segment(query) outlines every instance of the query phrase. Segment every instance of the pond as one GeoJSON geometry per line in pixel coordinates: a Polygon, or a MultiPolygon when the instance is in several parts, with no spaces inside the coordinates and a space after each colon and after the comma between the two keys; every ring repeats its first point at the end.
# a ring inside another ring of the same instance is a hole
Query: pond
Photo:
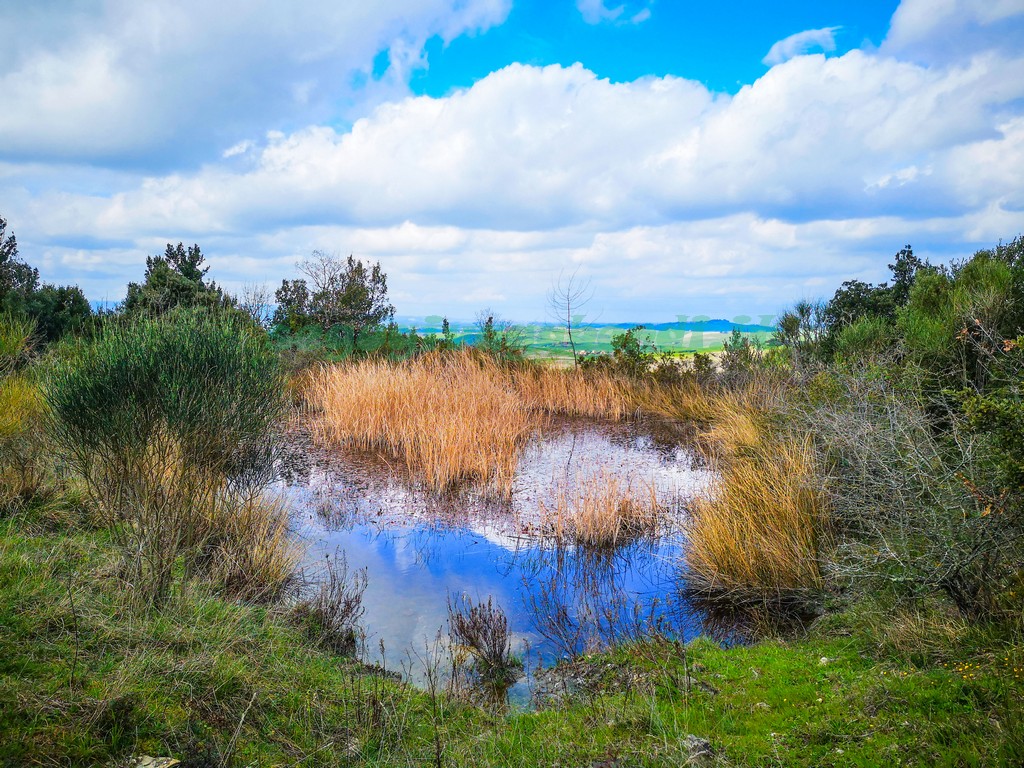
{"type": "Polygon", "coordinates": [[[525,660],[527,675],[511,690],[512,701],[527,701],[536,668],[655,629],[685,640],[702,632],[701,619],[679,594],[679,576],[684,541],[679,527],[687,501],[707,487],[713,475],[679,433],[667,425],[648,422],[605,423],[555,419],[523,449],[511,498],[498,499],[476,489],[442,495],[421,490],[402,467],[371,454],[318,448],[301,432],[292,435],[282,465],[281,489],[292,502],[300,535],[306,539],[310,571],[324,558],[344,556],[349,571],[366,569],[367,585],[363,600],[367,658],[422,684],[429,666],[443,656],[449,602],[465,595],[477,602],[491,598],[507,614],[515,653],[525,660]],[[656,493],[659,506],[668,511],[658,531],[599,551],[553,540],[546,535],[542,510],[553,507],[558,489],[595,482],[595,471],[621,479],[624,487],[641,486],[656,493]]]}

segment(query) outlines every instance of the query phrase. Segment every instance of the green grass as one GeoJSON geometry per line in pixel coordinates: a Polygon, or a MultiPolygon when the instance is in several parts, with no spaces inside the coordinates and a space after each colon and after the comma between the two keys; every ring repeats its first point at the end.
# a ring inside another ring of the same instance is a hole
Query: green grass
{"type": "Polygon", "coordinates": [[[53,506],[0,521],[0,765],[112,765],[138,754],[173,755],[188,765],[436,765],[456,766],[587,765],[618,758],[622,765],[675,765],[683,763],[682,739],[689,733],[709,739],[733,766],[1015,765],[1024,761],[1024,657],[1016,634],[1002,636],[966,625],[946,626],[942,612],[924,614],[927,621],[889,620],[869,611],[833,615],[803,638],[724,649],[705,639],[687,645],[685,662],[678,645],[651,641],[574,662],[596,685],[555,710],[500,714],[441,699],[434,708],[430,696],[311,646],[283,611],[227,602],[195,583],[176,593],[161,613],[131,613],[111,568],[117,554],[105,535],[76,522],[76,513],[53,506]],[[687,671],[699,684],[686,686],[687,671]]]}
{"type": "MultiPolygon", "coordinates": [[[[659,352],[687,355],[696,352],[720,352],[729,334],[714,331],[698,332],[685,332],[674,330],[645,330],[640,333],[640,338],[649,337],[659,352]]],[[[532,358],[561,359],[572,361],[572,352],[565,329],[550,325],[530,324],[522,327],[522,340],[525,344],[527,356],[532,358]]],[[[626,329],[616,326],[591,325],[575,331],[573,335],[578,353],[595,354],[612,354],[612,336],[624,333],[626,329]]]]}

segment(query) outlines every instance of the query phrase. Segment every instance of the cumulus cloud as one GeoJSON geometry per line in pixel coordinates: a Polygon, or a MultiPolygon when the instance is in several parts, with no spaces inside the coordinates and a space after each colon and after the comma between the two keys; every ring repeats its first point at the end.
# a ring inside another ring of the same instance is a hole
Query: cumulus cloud
{"type": "Polygon", "coordinates": [[[934,69],[855,51],[836,58],[800,57],[777,66],[732,97],[713,94],[699,83],[669,76],[614,84],[581,67],[511,65],[446,98],[416,97],[383,105],[345,131],[322,126],[271,135],[257,148],[248,149],[245,169],[215,165],[194,174],[156,177],[109,200],[97,221],[113,232],[165,229],[185,220],[214,228],[290,222],[379,226],[406,219],[425,225],[533,230],[595,225],[613,229],[749,211],[762,216],[807,219],[823,216],[927,215],[977,204],[979,191],[990,200],[1015,195],[1018,186],[1010,174],[1023,128],[1010,116],[1024,93],[1024,59],[978,58],[953,69],[934,69]],[[960,155],[982,144],[1005,159],[964,173],[960,155]]]}
{"type": "Polygon", "coordinates": [[[842,27],[836,26],[803,31],[790,36],[773,44],[769,51],[761,62],[771,67],[795,57],[816,50],[831,52],[836,49],[835,34],[842,27]]]}
{"type": "MultiPolygon", "coordinates": [[[[762,77],[731,96],[679,77],[645,77],[629,83],[604,80],[581,65],[540,67],[512,64],[443,99],[396,94],[344,128],[313,121],[251,134],[220,144],[206,167],[143,177],[124,169],[89,185],[67,182],[61,191],[42,193],[65,168],[0,163],[0,184],[20,241],[52,268],[80,280],[95,298],[118,294],[166,240],[193,239],[209,254],[218,280],[232,286],[251,279],[280,280],[299,257],[318,247],[382,260],[400,312],[472,315],[478,299],[515,318],[542,317],[544,291],[560,268],[580,265],[607,299],[606,319],[637,319],[637,306],[657,315],[775,311],[785,299],[829,293],[843,278],[882,279],[888,257],[906,242],[935,260],[958,256],[1024,230],[1024,54],[997,44],[933,60],[919,54],[939,45],[964,7],[991,37],[1014,15],[997,4],[995,18],[960,0],[945,0],[936,24],[918,14],[920,0],[906,0],[879,50],[853,50],[841,56],[802,56],[809,39],[782,41],[772,48],[780,58],[762,77]]],[[[124,71],[99,55],[80,77],[100,81],[124,71]]],[[[421,49],[414,46],[393,56],[413,62],[421,49]]]]}
{"type": "Polygon", "coordinates": [[[981,51],[1014,54],[1020,51],[1020,42],[1024,37],[1024,3],[1019,0],[903,0],[892,17],[889,33],[882,47],[883,52],[920,61],[945,62],[961,58],[981,51]]]}
{"type": "Polygon", "coordinates": [[[47,3],[0,5],[0,85],[7,105],[0,113],[0,155],[10,158],[39,158],[121,163],[151,161],[158,150],[167,162],[206,156],[279,122],[284,126],[339,118],[359,95],[352,85],[356,75],[367,81],[376,53],[389,50],[391,69],[377,86],[381,97],[402,97],[410,68],[422,66],[422,45],[434,34],[446,40],[502,22],[512,0],[383,0],[370,4],[329,2],[325,0],[283,5],[271,0],[227,0],[213,4],[204,0],[99,0],[74,4],[55,14],[47,3]]]}

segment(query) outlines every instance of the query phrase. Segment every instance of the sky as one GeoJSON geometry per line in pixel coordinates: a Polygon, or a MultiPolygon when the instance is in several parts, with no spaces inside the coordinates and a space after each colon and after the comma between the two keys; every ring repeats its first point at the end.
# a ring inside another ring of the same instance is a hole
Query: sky
{"type": "Polygon", "coordinates": [[[778,313],[799,299],[828,298],[845,279],[885,280],[892,256],[906,244],[935,263],[964,257],[1024,231],[1024,0],[796,0],[784,3],[694,0],[298,0],[0,0],[0,214],[17,237],[21,254],[51,283],[77,283],[93,301],[118,301],[167,242],[199,243],[211,266],[210,276],[229,290],[297,277],[296,263],[315,249],[381,262],[399,315],[470,318],[484,308],[520,322],[547,319],[547,294],[562,274],[589,280],[594,296],[583,312],[607,322],[664,322],[681,316],[758,317],[778,313]]]}

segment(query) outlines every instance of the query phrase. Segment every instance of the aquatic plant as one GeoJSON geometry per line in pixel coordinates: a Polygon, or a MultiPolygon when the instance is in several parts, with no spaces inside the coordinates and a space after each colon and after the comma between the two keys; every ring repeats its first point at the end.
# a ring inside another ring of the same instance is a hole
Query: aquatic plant
{"type": "Polygon", "coordinates": [[[314,435],[325,444],[348,444],[360,449],[383,451],[402,460],[415,477],[422,478],[431,489],[442,491],[466,482],[485,483],[502,496],[510,493],[520,449],[541,426],[544,412],[621,418],[629,413],[625,391],[611,376],[587,376],[580,372],[533,365],[503,366],[469,349],[424,355],[408,362],[369,360],[323,367],[311,376],[304,392],[314,414],[314,435]]]}
{"type": "Polygon", "coordinates": [[[624,477],[606,467],[578,471],[572,483],[561,481],[555,484],[550,508],[541,501],[541,525],[557,543],[575,543],[583,546],[600,548],[613,547],[642,535],[655,533],[664,517],[665,508],[658,500],[654,481],[638,481],[624,477]]]}
{"type": "Polygon", "coordinates": [[[490,597],[484,602],[474,603],[468,595],[463,595],[454,602],[450,599],[448,604],[450,637],[455,648],[471,656],[473,671],[478,675],[482,683],[494,689],[505,690],[521,676],[523,666],[522,661],[512,654],[511,635],[505,613],[490,597]]]}
{"type": "Polygon", "coordinates": [[[365,610],[362,601],[368,582],[366,569],[350,571],[343,551],[338,550],[333,558],[328,554],[316,578],[317,588],[315,592],[299,601],[293,609],[292,614],[296,622],[315,643],[336,653],[350,656],[356,653],[360,633],[359,622],[365,610]]]}
{"type": "MultiPolygon", "coordinates": [[[[720,477],[709,495],[697,498],[691,505],[685,528],[688,539],[685,578],[689,591],[703,597],[724,598],[733,603],[797,603],[820,592],[824,585],[820,564],[825,546],[825,521],[814,452],[810,444],[790,439],[766,439],[752,445],[743,445],[743,452],[733,453],[720,463],[720,477]]],[[[733,439],[749,437],[749,425],[738,420],[725,432],[733,439]]]]}
{"type": "Polygon", "coordinates": [[[488,482],[496,492],[510,494],[520,448],[539,426],[535,415],[523,406],[492,361],[465,353],[427,355],[400,365],[381,361],[365,361],[322,368],[308,386],[307,396],[315,413],[314,434],[322,443],[347,444],[366,450],[381,450],[402,460],[415,476],[422,478],[431,489],[442,491],[466,482],[488,482]]]}
{"type": "Polygon", "coordinates": [[[571,369],[559,368],[549,365],[520,366],[510,374],[516,390],[528,408],[548,413],[597,418],[622,419],[628,417],[634,410],[632,392],[634,385],[603,370],[584,371],[577,368],[571,369]]]}

